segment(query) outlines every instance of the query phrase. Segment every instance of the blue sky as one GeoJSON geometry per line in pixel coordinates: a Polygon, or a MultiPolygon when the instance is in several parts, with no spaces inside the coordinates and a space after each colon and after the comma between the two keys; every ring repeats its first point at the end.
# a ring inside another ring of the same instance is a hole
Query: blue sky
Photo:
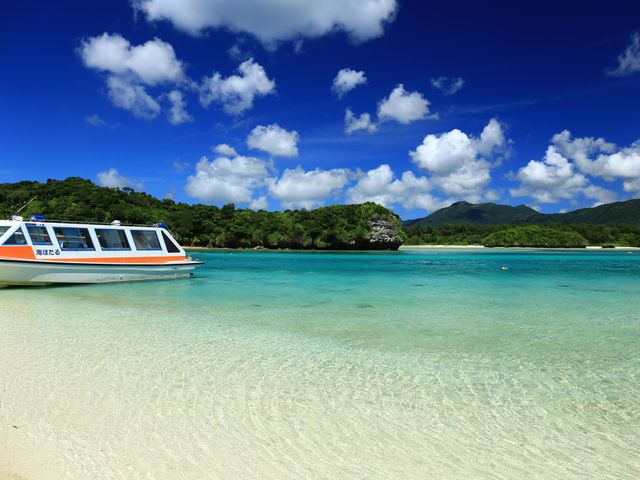
{"type": "Polygon", "coordinates": [[[502,2],[433,2],[382,0],[243,0],[136,0],[105,2],[16,2],[4,6],[0,22],[0,52],[2,57],[0,128],[0,182],[81,176],[111,187],[131,186],[163,198],[220,205],[231,202],[243,207],[278,209],[372,200],[389,206],[405,218],[418,217],[458,199],[530,205],[548,213],[640,196],[640,4],[636,1],[532,2],[527,6],[502,2]]]}

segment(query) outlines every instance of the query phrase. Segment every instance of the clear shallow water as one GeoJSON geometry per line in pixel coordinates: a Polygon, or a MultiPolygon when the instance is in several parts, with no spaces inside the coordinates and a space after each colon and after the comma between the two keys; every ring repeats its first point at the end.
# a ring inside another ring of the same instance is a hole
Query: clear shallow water
{"type": "Polygon", "coordinates": [[[322,478],[637,479],[640,475],[640,253],[567,251],[421,251],[364,254],[231,252],[206,254],[207,266],[189,281],[0,291],[0,430],[18,425],[21,440],[54,451],[69,478],[242,479],[322,478]]]}

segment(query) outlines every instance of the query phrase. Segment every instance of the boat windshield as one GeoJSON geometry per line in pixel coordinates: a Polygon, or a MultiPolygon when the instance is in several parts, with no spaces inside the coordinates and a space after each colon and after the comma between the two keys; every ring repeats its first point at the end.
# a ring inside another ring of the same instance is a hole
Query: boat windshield
{"type": "Polygon", "coordinates": [[[19,245],[28,245],[23,231],[20,226],[2,245],[10,245],[14,246],[19,245]]]}

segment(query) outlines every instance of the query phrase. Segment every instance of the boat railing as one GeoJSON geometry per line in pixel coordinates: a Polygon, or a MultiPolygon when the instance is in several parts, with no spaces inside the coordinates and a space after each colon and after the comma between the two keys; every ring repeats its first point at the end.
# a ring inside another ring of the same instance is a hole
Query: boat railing
{"type": "MultiPolygon", "coordinates": [[[[159,228],[159,224],[138,224],[122,223],[90,221],[75,221],[71,220],[49,219],[40,219],[24,218],[21,222],[28,223],[50,223],[63,224],[86,225],[118,226],[129,227],[144,227],[159,228]]],[[[166,229],[166,226],[162,227],[166,229]]]]}
{"type": "Polygon", "coordinates": [[[187,249],[186,248],[186,255],[188,259],[193,261],[198,262],[204,263],[205,257],[204,252],[202,251],[195,251],[187,249]]]}

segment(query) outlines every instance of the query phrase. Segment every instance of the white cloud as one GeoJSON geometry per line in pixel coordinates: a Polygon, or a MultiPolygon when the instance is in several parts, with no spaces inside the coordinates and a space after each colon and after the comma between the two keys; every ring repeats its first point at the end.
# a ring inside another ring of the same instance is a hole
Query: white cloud
{"type": "Polygon", "coordinates": [[[555,148],[566,157],[574,161],[577,167],[584,173],[610,180],[617,178],[628,179],[635,179],[640,178],[640,139],[628,147],[620,148],[602,138],[585,137],[581,138],[573,138],[567,129],[552,137],[552,143],[555,148]]]}
{"type": "Polygon", "coordinates": [[[593,206],[609,203],[617,201],[617,196],[616,192],[612,191],[596,185],[590,185],[584,190],[583,194],[586,198],[594,200],[593,206]]]}
{"type": "Polygon", "coordinates": [[[343,68],[338,73],[333,81],[332,90],[340,97],[341,97],[358,86],[367,82],[367,79],[363,71],[358,71],[348,68],[343,68]]]}
{"type": "Polygon", "coordinates": [[[310,171],[304,171],[300,166],[295,169],[286,169],[279,179],[270,179],[269,193],[280,201],[284,208],[292,209],[297,208],[311,209],[321,205],[330,196],[337,195],[348,181],[352,174],[349,170],[343,169],[322,170],[317,168],[310,171]]]}
{"type": "Polygon", "coordinates": [[[518,188],[510,189],[511,196],[520,197],[524,196],[531,197],[541,204],[548,203],[556,203],[562,200],[573,200],[579,195],[592,199],[599,203],[615,201],[615,193],[598,186],[592,185],[586,176],[576,170],[573,163],[559,152],[555,146],[549,146],[542,161],[533,160],[519,170],[516,175],[521,184],[518,188]]]}
{"type": "Polygon", "coordinates": [[[376,168],[368,171],[352,187],[347,190],[347,202],[354,203],[374,202],[388,207],[399,204],[408,209],[417,208],[432,211],[452,203],[449,201],[436,199],[430,192],[432,187],[427,177],[417,177],[410,171],[405,171],[400,179],[396,178],[390,166],[385,163],[376,168]]]}
{"type": "Polygon", "coordinates": [[[137,46],[132,46],[129,41],[117,34],[104,33],[100,36],[84,39],[80,48],[80,54],[84,63],[87,67],[118,75],[132,75],[139,81],[147,85],[155,85],[167,82],[175,83],[184,80],[183,65],[176,57],[171,45],[157,38],[137,46]]]}
{"type": "Polygon", "coordinates": [[[496,119],[492,119],[484,128],[479,138],[472,137],[457,129],[441,134],[431,134],[426,136],[421,144],[410,155],[416,165],[421,169],[430,173],[432,183],[447,194],[472,201],[479,201],[485,192],[485,188],[491,179],[490,170],[495,160],[495,155],[507,149],[508,142],[505,137],[503,127],[496,119]]]}
{"type": "Polygon", "coordinates": [[[155,118],[159,114],[161,110],[160,104],[151,96],[150,96],[142,85],[132,82],[128,78],[115,75],[111,75],[107,80],[108,91],[110,99],[115,106],[122,108],[131,112],[137,117],[147,119],[155,118]]]}
{"type": "Polygon", "coordinates": [[[482,130],[479,141],[475,141],[474,144],[480,155],[488,157],[496,153],[506,151],[510,143],[506,138],[504,132],[504,128],[497,119],[492,118],[482,130]]]}
{"type": "Polygon", "coordinates": [[[601,167],[594,164],[592,157],[605,153],[612,153],[616,151],[617,147],[602,138],[585,137],[572,139],[571,131],[565,130],[552,136],[552,144],[557,151],[567,158],[573,160],[578,168],[584,173],[597,175],[601,167]]]}
{"type": "Polygon", "coordinates": [[[252,200],[249,204],[249,208],[257,211],[258,210],[267,210],[268,208],[268,202],[267,197],[263,195],[259,197],[252,200]]]}
{"type": "Polygon", "coordinates": [[[395,120],[403,124],[407,124],[427,117],[429,113],[429,102],[420,92],[407,92],[404,88],[403,84],[399,84],[378,106],[378,117],[381,121],[388,120],[395,120]]]}
{"type": "Polygon", "coordinates": [[[385,23],[393,20],[397,7],[397,0],[286,0],[245,0],[241,2],[234,0],[133,0],[134,7],[143,13],[149,21],[168,20],[176,27],[194,35],[199,35],[209,28],[223,28],[233,32],[245,32],[254,36],[267,46],[271,46],[283,41],[305,38],[316,38],[342,29],[353,41],[364,41],[383,35],[385,23]]]}
{"type": "Polygon", "coordinates": [[[359,130],[365,130],[371,133],[377,131],[377,125],[371,121],[370,113],[364,113],[357,117],[353,113],[350,108],[347,108],[345,112],[345,133],[350,134],[359,130]]]}
{"type": "Polygon", "coordinates": [[[183,124],[181,123],[189,122],[193,120],[190,114],[186,110],[186,103],[183,97],[183,93],[178,90],[172,90],[167,96],[171,104],[169,115],[169,122],[174,125],[183,124]]]}
{"type": "Polygon", "coordinates": [[[464,85],[465,82],[463,78],[459,77],[452,78],[444,76],[435,78],[431,78],[431,83],[433,87],[440,91],[444,94],[448,96],[452,95],[459,91],[464,85]]]}
{"type": "Polygon", "coordinates": [[[635,32],[631,37],[631,42],[624,52],[618,56],[618,64],[616,68],[607,72],[608,74],[616,76],[625,76],[640,72],[640,32],[635,32]]]}
{"type": "Polygon", "coordinates": [[[190,162],[185,162],[178,160],[177,160],[172,163],[172,166],[176,171],[181,172],[183,171],[190,166],[190,162]]]}
{"type": "Polygon", "coordinates": [[[231,115],[238,115],[252,108],[254,99],[259,96],[264,96],[275,93],[275,82],[269,78],[262,66],[250,59],[241,63],[238,69],[239,75],[234,75],[224,78],[217,71],[210,77],[204,77],[200,90],[200,102],[206,108],[214,101],[222,102],[224,111],[231,115]]]}
{"type": "Polygon", "coordinates": [[[89,124],[96,127],[111,127],[111,125],[100,117],[98,114],[93,114],[85,117],[85,121],[89,124]]]}
{"type": "Polygon", "coordinates": [[[121,175],[116,168],[111,168],[111,169],[104,171],[98,173],[96,177],[98,185],[111,188],[121,188],[128,187],[139,191],[143,190],[144,187],[142,183],[136,182],[129,178],[121,175]]]}
{"type": "MultiPolygon", "coordinates": [[[[137,46],[132,46],[128,40],[117,34],[102,33],[102,35],[83,39],[78,51],[86,67],[105,72],[109,98],[115,106],[131,111],[138,118],[153,119],[160,113],[161,108],[156,98],[149,94],[146,87],[164,84],[179,84],[186,80],[182,63],[177,58],[171,45],[157,38],[137,46]]],[[[182,123],[188,117],[183,109],[181,117],[176,94],[181,96],[180,92],[173,90],[168,96],[173,105],[169,117],[172,124],[182,123]]]]}
{"type": "Polygon", "coordinates": [[[276,124],[272,124],[267,126],[256,126],[251,132],[247,138],[247,144],[249,148],[254,149],[261,150],[266,152],[273,156],[288,157],[294,157],[298,156],[298,150],[297,145],[299,138],[297,131],[287,131],[276,124]]]}
{"type": "Polygon", "coordinates": [[[238,154],[235,149],[227,144],[218,144],[214,149],[215,152],[223,156],[229,157],[233,157],[238,156],[238,154]]]}
{"type": "Polygon", "coordinates": [[[623,184],[624,191],[629,192],[635,194],[640,194],[640,178],[637,178],[633,180],[624,181],[623,184]]]}
{"type": "Polygon", "coordinates": [[[188,177],[185,189],[187,194],[200,200],[215,203],[237,203],[250,204],[258,200],[253,197],[254,189],[264,185],[269,175],[269,164],[263,160],[254,157],[236,156],[232,158],[222,156],[210,161],[205,156],[201,158],[197,165],[195,174],[188,177]]]}

